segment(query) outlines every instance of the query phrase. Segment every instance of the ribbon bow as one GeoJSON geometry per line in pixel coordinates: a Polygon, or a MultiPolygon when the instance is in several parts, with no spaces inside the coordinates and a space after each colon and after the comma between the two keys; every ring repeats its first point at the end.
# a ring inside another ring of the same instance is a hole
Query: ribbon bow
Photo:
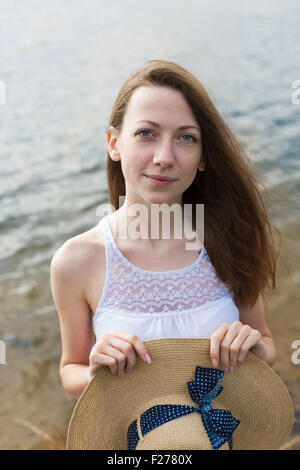
{"type": "MultiPolygon", "coordinates": [[[[193,400],[198,404],[199,408],[187,405],[176,404],[160,405],[153,406],[142,414],[140,418],[141,431],[143,436],[158,426],[181,416],[189,414],[193,412],[200,412],[202,419],[203,425],[213,448],[216,450],[228,441],[230,450],[232,450],[232,434],[241,421],[234,418],[229,410],[213,409],[210,403],[222,392],[223,388],[220,384],[224,376],[224,372],[218,369],[210,368],[205,368],[196,366],[195,380],[188,383],[189,392],[193,400]]],[[[137,428],[137,419],[130,424],[127,432],[128,450],[134,450],[139,440],[137,428]]]]}
{"type": "Polygon", "coordinates": [[[232,449],[232,434],[239,424],[241,420],[234,418],[229,410],[216,409],[212,409],[211,402],[222,392],[223,388],[220,384],[225,373],[219,369],[205,368],[197,366],[194,381],[188,383],[189,392],[192,398],[199,406],[199,410],[201,414],[203,424],[210,441],[213,448],[217,449],[227,441],[228,441],[230,450],[232,449]]]}

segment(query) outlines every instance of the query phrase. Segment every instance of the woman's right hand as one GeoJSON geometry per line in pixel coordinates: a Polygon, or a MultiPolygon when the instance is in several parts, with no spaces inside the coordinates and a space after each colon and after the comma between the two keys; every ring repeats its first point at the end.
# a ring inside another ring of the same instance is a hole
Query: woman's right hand
{"type": "Polygon", "coordinates": [[[89,358],[90,362],[89,371],[89,382],[95,374],[97,370],[104,366],[108,366],[114,376],[124,377],[125,372],[131,372],[135,366],[137,361],[135,351],[139,354],[142,359],[150,363],[151,361],[150,356],[147,358],[148,351],[141,340],[136,335],[120,332],[115,330],[108,333],[104,334],[96,344],[91,353],[89,358]]]}

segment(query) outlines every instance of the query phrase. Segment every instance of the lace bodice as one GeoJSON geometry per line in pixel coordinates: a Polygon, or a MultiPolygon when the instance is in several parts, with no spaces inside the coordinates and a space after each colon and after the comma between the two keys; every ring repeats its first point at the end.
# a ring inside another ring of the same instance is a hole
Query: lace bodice
{"type": "Polygon", "coordinates": [[[94,347],[103,334],[116,330],[138,336],[142,341],[166,337],[209,337],[224,322],[232,322],[239,319],[239,312],[229,291],[228,286],[221,282],[217,275],[204,246],[196,261],[191,265],[185,268],[161,272],[156,272],[144,270],[132,264],[122,253],[114,240],[107,216],[100,220],[97,229],[105,239],[106,261],[106,275],[104,287],[93,320],[93,326],[96,338],[94,347]]]}
{"type": "Polygon", "coordinates": [[[108,220],[108,215],[99,222],[97,229],[102,229],[106,241],[106,255],[109,261],[105,284],[102,298],[98,309],[110,309],[129,312],[146,312],[155,314],[165,312],[178,312],[188,310],[218,299],[222,297],[229,292],[227,286],[219,280],[211,263],[208,254],[203,246],[197,260],[191,265],[185,268],[162,272],[146,271],[130,263],[119,249],[114,240],[108,220]]]}

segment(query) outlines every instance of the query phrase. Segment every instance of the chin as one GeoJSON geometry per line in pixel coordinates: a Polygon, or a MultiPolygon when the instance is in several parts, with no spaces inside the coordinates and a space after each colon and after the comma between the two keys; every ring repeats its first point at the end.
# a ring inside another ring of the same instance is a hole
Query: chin
{"type": "Polygon", "coordinates": [[[181,204],[181,198],[178,200],[174,201],[174,199],[171,199],[166,196],[159,196],[157,197],[152,197],[145,199],[148,203],[155,204],[171,204],[169,205],[176,204],[181,204]]]}

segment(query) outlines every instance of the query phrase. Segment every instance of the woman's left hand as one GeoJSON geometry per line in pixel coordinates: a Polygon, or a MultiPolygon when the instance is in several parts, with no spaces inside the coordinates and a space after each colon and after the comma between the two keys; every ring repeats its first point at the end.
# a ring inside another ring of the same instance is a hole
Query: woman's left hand
{"type": "Polygon", "coordinates": [[[211,335],[210,357],[214,366],[217,367],[219,362],[222,369],[226,371],[232,371],[243,362],[249,350],[255,354],[261,359],[264,360],[267,355],[267,348],[263,341],[260,331],[252,328],[248,325],[244,324],[239,321],[236,321],[232,323],[224,323],[211,335]]]}

